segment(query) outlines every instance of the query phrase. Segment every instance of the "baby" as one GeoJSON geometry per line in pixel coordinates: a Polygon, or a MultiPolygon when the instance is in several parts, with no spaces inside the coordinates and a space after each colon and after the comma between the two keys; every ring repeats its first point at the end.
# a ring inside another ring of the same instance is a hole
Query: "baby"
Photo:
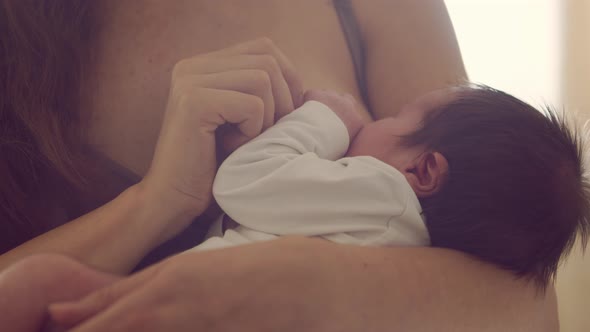
{"type": "Polygon", "coordinates": [[[512,96],[485,86],[470,86],[432,92],[407,105],[397,116],[363,124],[352,98],[327,91],[309,91],[306,96],[307,102],[256,138],[238,149],[224,161],[217,174],[213,188],[214,196],[224,212],[236,222],[229,228],[229,217],[214,223],[209,233],[210,238],[195,249],[208,249],[272,239],[281,235],[294,234],[319,237],[339,243],[382,246],[401,245],[429,245],[459,250],[533,280],[543,289],[555,274],[560,258],[569,251],[578,233],[586,240],[590,228],[588,187],[582,176],[580,140],[555,112],[547,110],[545,115],[512,96]]]}
{"type": "MultiPolygon", "coordinates": [[[[459,250],[512,271],[515,275],[530,278],[543,290],[555,274],[559,261],[571,248],[578,233],[586,243],[590,226],[589,188],[583,177],[580,140],[555,112],[547,110],[545,115],[523,102],[502,92],[483,86],[470,86],[431,92],[404,107],[397,116],[363,124],[352,98],[327,91],[309,91],[304,105],[281,119],[271,128],[238,149],[224,161],[217,174],[213,189],[216,200],[227,215],[213,223],[208,239],[192,250],[204,250],[270,239],[289,234],[314,236],[341,243],[378,246],[413,245],[442,247],[459,250]]],[[[41,286],[72,278],[73,272],[54,269],[53,281],[36,280],[30,289],[13,277],[19,289],[0,283],[0,290],[5,296],[0,312],[0,324],[10,322],[12,312],[22,316],[25,309],[43,316],[45,307],[40,299],[44,291],[52,291],[41,286]],[[26,304],[31,297],[37,299],[35,308],[26,304]]],[[[75,283],[61,285],[59,291],[105,281],[108,277],[97,273],[75,283]]]]}

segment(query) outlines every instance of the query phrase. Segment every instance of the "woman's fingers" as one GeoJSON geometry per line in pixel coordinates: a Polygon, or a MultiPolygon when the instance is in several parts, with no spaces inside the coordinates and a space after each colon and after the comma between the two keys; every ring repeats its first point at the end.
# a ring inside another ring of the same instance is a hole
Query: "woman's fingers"
{"type": "Polygon", "coordinates": [[[286,56],[274,43],[270,38],[259,38],[257,39],[238,44],[232,47],[219,51],[222,54],[268,54],[274,57],[280,67],[286,82],[291,92],[292,100],[294,107],[299,107],[303,102],[303,93],[304,93],[302,81],[293,64],[286,56]]]}
{"type": "MultiPolygon", "coordinates": [[[[217,51],[182,60],[175,65],[172,77],[174,90],[179,90],[186,95],[186,91],[191,92],[198,88],[222,90],[230,90],[252,95],[262,99],[264,107],[263,130],[275,123],[278,119],[287,114],[302,103],[303,97],[303,91],[301,81],[290,61],[285,56],[270,40],[262,38],[257,40],[247,42],[217,51]]],[[[217,137],[222,138],[223,155],[230,152],[253,137],[248,132],[253,122],[239,123],[241,127],[239,131],[232,126],[223,126],[219,129],[217,137]]],[[[256,135],[261,131],[253,130],[256,135]]],[[[202,95],[202,99],[211,99],[202,95]]]]}
{"type": "MultiPolygon", "coordinates": [[[[229,90],[251,95],[258,97],[263,101],[263,110],[264,114],[262,128],[266,129],[274,124],[275,103],[271,89],[271,80],[266,71],[254,69],[244,69],[211,74],[195,75],[186,77],[191,83],[197,87],[206,87],[210,89],[223,90],[229,90]]],[[[241,105],[236,105],[239,110],[241,105]]]]}
{"type": "Polygon", "coordinates": [[[259,39],[214,52],[201,55],[180,61],[175,67],[174,75],[185,73],[190,74],[204,74],[243,69],[252,69],[265,71],[269,76],[271,83],[271,90],[274,98],[275,108],[275,121],[302,104],[303,96],[302,82],[290,61],[286,57],[274,44],[266,39],[259,39]]]}
{"type": "Polygon", "coordinates": [[[47,305],[57,301],[66,301],[80,298],[115,281],[119,277],[96,271],[70,258],[54,254],[39,254],[25,258],[0,272],[0,278],[0,331],[19,331],[23,332],[40,330],[45,320],[47,305]]]}
{"type": "Polygon", "coordinates": [[[69,328],[76,325],[90,317],[94,316],[117,301],[153,278],[162,268],[163,264],[158,265],[147,269],[135,275],[98,290],[92,293],[80,300],[76,301],[56,303],[50,305],[48,310],[53,323],[60,327],[69,328]]]}
{"type": "Polygon", "coordinates": [[[220,135],[217,135],[224,150],[225,151],[232,151],[261,133],[263,128],[263,124],[265,120],[270,121],[268,112],[265,112],[264,102],[260,97],[235,91],[207,89],[202,89],[203,93],[207,93],[214,103],[210,106],[216,111],[204,113],[203,124],[209,123],[212,130],[216,130],[220,135]]]}
{"type": "Polygon", "coordinates": [[[290,90],[282,72],[280,67],[274,57],[267,55],[252,55],[248,54],[242,55],[233,55],[220,57],[208,54],[181,61],[175,68],[175,70],[188,75],[194,74],[198,75],[209,74],[216,74],[224,72],[243,70],[254,70],[265,74],[269,83],[266,87],[273,97],[273,113],[275,109],[279,113],[289,113],[293,108],[293,104],[290,90]]]}
{"type": "Polygon", "coordinates": [[[197,118],[195,122],[199,123],[199,127],[195,128],[204,130],[212,134],[216,131],[218,127],[224,124],[233,124],[238,128],[241,134],[249,138],[256,137],[262,130],[264,118],[264,103],[261,97],[236,91],[205,88],[195,89],[194,93],[181,97],[183,105],[180,108],[184,109],[184,112],[194,113],[197,118]],[[206,96],[208,100],[201,98],[206,96]]]}
{"type": "Polygon", "coordinates": [[[101,311],[86,321],[82,322],[74,328],[67,331],[74,332],[101,332],[105,331],[114,332],[140,331],[144,332],[157,331],[167,331],[170,329],[163,329],[157,325],[160,323],[156,317],[152,317],[152,311],[144,308],[152,308],[153,304],[146,301],[145,296],[141,290],[120,299],[115,303],[101,311]]]}
{"type": "MultiPolygon", "coordinates": [[[[195,112],[200,117],[196,122],[211,132],[215,131],[224,124],[232,124],[222,128],[221,143],[225,151],[232,151],[249,140],[255,137],[274,123],[275,105],[271,87],[271,79],[266,71],[257,69],[240,69],[208,74],[177,74],[172,94],[174,99],[182,101],[183,105],[177,110],[191,113],[195,112]]],[[[188,70],[187,65],[183,65],[183,73],[188,70]]],[[[185,119],[191,116],[180,115],[185,119]]]]}

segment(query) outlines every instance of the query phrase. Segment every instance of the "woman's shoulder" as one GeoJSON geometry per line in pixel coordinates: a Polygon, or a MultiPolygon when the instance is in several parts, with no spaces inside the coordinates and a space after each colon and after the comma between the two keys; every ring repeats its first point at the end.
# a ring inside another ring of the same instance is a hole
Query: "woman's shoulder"
{"type": "Polygon", "coordinates": [[[429,91],[456,84],[467,79],[455,34],[443,0],[420,1],[408,0],[377,0],[373,1],[351,0],[352,6],[356,14],[364,41],[366,56],[365,72],[367,77],[368,93],[373,114],[377,119],[394,115],[404,104],[429,91]]]}

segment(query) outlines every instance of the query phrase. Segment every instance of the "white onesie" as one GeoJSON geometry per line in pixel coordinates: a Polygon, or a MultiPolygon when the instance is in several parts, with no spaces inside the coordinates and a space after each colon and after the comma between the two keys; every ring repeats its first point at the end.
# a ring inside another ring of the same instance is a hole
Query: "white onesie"
{"type": "Polygon", "coordinates": [[[238,227],[221,232],[222,217],[215,221],[210,230],[208,239],[193,249],[200,250],[218,248],[272,239],[284,235],[301,235],[318,237],[340,243],[376,246],[405,245],[429,245],[429,236],[421,215],[421,209],[418,199],[402,174],[390,165],[370,156],[344,157],[349,145],[348,130],[338,116],[321,102],[309,101],[280,120],[276,124],[248,143],[239,148],[225,160],[218,171],[213,186],[213,195],[224,212],[238,223],[238,227]]]}

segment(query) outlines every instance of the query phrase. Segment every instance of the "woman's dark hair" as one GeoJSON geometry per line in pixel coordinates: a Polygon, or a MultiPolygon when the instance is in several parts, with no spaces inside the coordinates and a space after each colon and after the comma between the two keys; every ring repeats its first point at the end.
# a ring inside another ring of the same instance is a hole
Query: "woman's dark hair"
{"type": "Polygon", "coordinates": [[[404,139],[409,146],[424,145],[428,149],[442,153],[449,162],[449,179],[437,194],[420,200],[433,246],[451,248],[466,252],[510,270],[520,276],[531,278],[543,287],[554,277],[560,259],[570,251],[578,233],[586,246],[590,226],[589,186],[583,176],[581,140],[577,133],[569,129],[563,116],[547,108],[543,114],[531,106],[501,91],[480,85],[464,88],[455,100],[429,113],[420,129],[404,139]]]}
{"type": "Polygon", "coordinates": [[[93,0],[0,0],[0,213],[0,254],[64,222],[77,213],[66,207],[77,205],[75,192],[85,184],[85,178],[80,151],[83,140],[79,108],[83,75],[90,58],[90,45],[95,30],[95,22],[92,9],[93,0]]]}

